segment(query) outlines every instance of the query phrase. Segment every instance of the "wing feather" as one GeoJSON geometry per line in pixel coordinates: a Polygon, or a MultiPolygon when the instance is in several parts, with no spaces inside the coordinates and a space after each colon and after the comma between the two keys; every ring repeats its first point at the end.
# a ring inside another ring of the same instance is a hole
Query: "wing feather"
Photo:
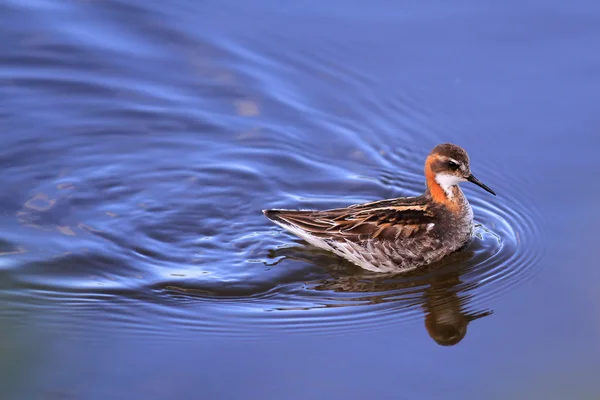
{"type": "Polygon", "coordinates": [[[363,204],[338,209],[318,211],[280,210],[265,210],[265,215],[275,222],[297,228],[317,237],[341,241],[360,241],[368,239],[376,239],[384,241],[394,241],[406,238],[414,238],[431,230],[430,224],[435,223],[434,214],[427,204],[411,203],[400,203],[388,200],[363,204]]]}

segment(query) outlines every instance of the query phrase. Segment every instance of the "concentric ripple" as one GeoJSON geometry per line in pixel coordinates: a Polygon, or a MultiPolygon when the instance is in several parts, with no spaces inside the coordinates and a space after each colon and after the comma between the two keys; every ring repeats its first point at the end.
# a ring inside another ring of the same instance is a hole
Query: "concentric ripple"
{"type": "MultiPolygon", "coordinates": [[[[239,313],[235,318],[237,327],[243,321],[248,324],[262,324],[270,328],[294,332],[304,331],[336,333],[356,329],[371,329],[409,321],[438,313],[452,313],[449,317],[456,323],[467,323],[474,319],[491,314],[491,300],[513,287],[532,277],[542,254],[533,250],[540,248],[538,222],[535,215],[518,212],[514,207],[520,204],[506,195],[502,202],[511,204],[511,208],[490,205],[477,197],[472,201],[477,222],[474,240],[467,248],[437,264],[421,270],[402,274],[384,276],[364,271],[335,256],[306,244],[283,232],[275,233],[283,244],[272,247],[265,265],[276,269],[307,269],[299,281],[285,282],[264,292],[248,294],[228,293],[222,290],[204,294],[200,288],[173,285],[165,288],[163,295],[168,295],[216,301],[226,301],[235,305],[239,313]]],[[[445,339],[437,337],[441,344],[445,339]]],[[[270,233],[279,229],[270,228],[270,233]]],[[[432,337],[436,334],[430,329],[432,337]]]]}
{"type": "Polygon", "coordinates": [[[107,2],[107,14],[97,15],[83,3],[72,9],[48,6],[48,12],[72,13],[78,23],[68,29],[40,18],[39,27],[54,34],[25,39],[14,33],[14,41],[26,41],[27,48],[2,55],[0,74],[3,98],[8,99],[3,111],[13,134],[0,150],[4,186],[12,190],[0,195],[2,230],[0,241],[0,286],[5,305],[0,316],[31,316],[36,323],[90,332],[105,326],[155,335],[177,332],[172,327],[206,333],[253,337],[272,331],[323,333],[340,333],[407,322],[423,316],[429,333],[441,345],[460,342],[470,321],[490,314],[491,301],[533,275],[541,255],[539,220],[534,207],[517,188],[522,186],[517,178],[497,175],[483,160],[474,160],[476,174],[500,194],[496,199],[474,188],[466,188],[477,222],[476,236],[467,249],[427,269],[392,277],[366,273],[332,255],[309,247],[270,223],[260,212],[266,208],[331,208],[371,200],[417,194],[423,190],[422,163],[428,151],[441,140],[442,124],[420,95],[388,91],[384,83],[336,60],[337,47],[324,41],[305,51],[281,52],[282,42],[248,43],[188,36],[179,31],[167,32],[179,46],[157,49],[151,40],[162,17],[146,9],[140,33],[107,17],[118,3],[107,2]],[[127,38],[113,49],[105,41],[80,44],[85,18],[96,18],[114,28],[114,34],[127,38]],[[96,317],[84,327],[76,323],[80,313],[96,317]],[[128,52],[128,43],[136,43],[137,52],[128,52]]]}

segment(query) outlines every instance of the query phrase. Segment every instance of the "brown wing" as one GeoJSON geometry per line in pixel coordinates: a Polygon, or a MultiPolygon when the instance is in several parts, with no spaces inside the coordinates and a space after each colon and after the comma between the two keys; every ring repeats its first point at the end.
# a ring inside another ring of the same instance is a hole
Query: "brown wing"
{"type": "Polygon", "coordinates": [[[371,238],[382,240],[398,240],[402,238],[408,238],[415,237],[428,231],[434,221],[434,214],[426,204],[398,204],[388,200],[353,206],[347,208],[321,211],[265,210],[265,215],[276,222],[293,226],[303,230],[317,237],[341,240],[361,241],[371,238]]]}

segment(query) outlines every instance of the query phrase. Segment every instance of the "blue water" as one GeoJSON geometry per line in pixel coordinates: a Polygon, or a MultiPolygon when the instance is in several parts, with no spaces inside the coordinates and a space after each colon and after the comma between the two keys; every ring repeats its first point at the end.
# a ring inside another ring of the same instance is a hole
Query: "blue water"
{"type": "Polygon", "coordinates": [[[577,2],[355,2],[195,1],[151,2],[136,0],[7,0],[0,4],[0,168],[0,338],[0,399],[307,399],[506,399],[598,399],[600,388],[596,377],[600,360],[595,229],[600,220],[596,197],[600,192],[600,134],[600,5],[590,0],[577,2]],[[264,208],[329,208],[385,198],[419,194],[424,188],[423,163],[430,149],[442,142],[457,143],[468,150],[474,174],[498,193],[497,198],[470,184],[462,185],[475,211],[476,236],[468,248],[433,267],[395,277],[367,273],[284,232],[261,215],[264,208]]]}

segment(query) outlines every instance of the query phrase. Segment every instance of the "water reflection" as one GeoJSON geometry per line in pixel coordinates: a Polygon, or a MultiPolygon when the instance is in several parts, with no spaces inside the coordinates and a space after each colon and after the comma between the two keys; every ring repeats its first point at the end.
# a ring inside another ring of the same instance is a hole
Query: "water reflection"
{"type": "Polygon", "coordinates": [[[458,291],[462,282],[459,275],[454,273],[441,280],[433,280],[430,287],[424,290],[424,297],[423,308],[425,315],[425,326],[431,338],[439,344],[443,346],[452,346],[458,344],[465,337],[469,323],[475,320],[492,314],[494,311],[488,310],[469,312],[467,306],[472,295],[468,294],[459,294],[458,291]]]}
{"type": "Polygon", "coordinates": [[[451,255],[441,262],[418,270],[392,275],[383,275],[362,270],[352,264],[311,246],[282,248],[274,251],[273,256],[313,263],[327,269],[330,274],[326,277],[309,284],[309,289],[326,292],[336,292],[338,303],[334,307],[344,307],[386,304],[396,313],[398,319],[406,318],[420,309],[424,315],[425,328],[432,339],[441,346],[454,346],[464,339],[470,322],[493,314],[493,310],[485,309],[474,310],[473,300],[476,283],[460,278],[472,270],[469,262],[475,256],[475,252],[467,249],[451,255]],[[338,294],[349,295],[344,298],[338,294]]]}

